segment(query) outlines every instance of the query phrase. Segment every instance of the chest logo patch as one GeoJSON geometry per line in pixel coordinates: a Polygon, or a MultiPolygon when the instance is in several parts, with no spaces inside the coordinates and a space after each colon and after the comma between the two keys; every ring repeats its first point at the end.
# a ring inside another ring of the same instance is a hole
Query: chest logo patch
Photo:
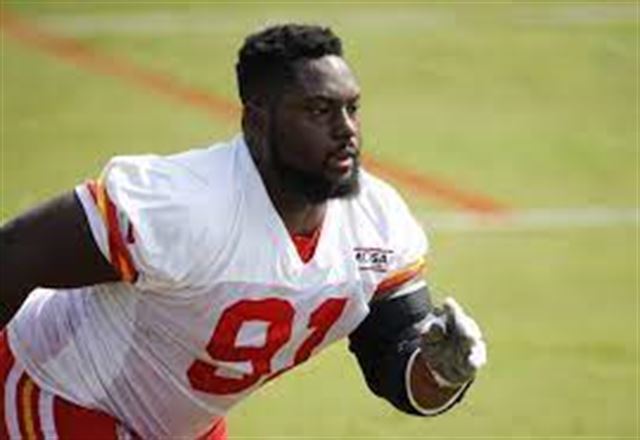
{"type": "Polygon", "coordinates": [[[387,272],[393,255],[393,250],[373,247],[356,247],[354,250],[354,254],[359,270],[366,271],[387,272]]]}

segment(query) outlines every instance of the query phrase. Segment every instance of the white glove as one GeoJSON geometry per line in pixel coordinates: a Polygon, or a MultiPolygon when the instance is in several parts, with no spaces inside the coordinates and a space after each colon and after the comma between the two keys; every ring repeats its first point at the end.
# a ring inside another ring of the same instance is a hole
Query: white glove
{"type": "Polygon", "coordinates": [[[421,349],[425,357],[430,371],[440,386],[456,387],[466,383],[473,379],[480,368],[487,362],[487,349],[479,327],[473,319],[467,315],[453,298],[446,298],[442,308],[435,307],[423,322],[420,329],[422,334],[421,349]]]}

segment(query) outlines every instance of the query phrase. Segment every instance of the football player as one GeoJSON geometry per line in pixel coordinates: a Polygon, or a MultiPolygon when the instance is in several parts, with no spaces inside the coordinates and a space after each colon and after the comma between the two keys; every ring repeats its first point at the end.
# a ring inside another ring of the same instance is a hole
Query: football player
{"type": "Polygon", "coordinates": [[[433,416],[451,408],[469,387],[486,358],[485,344],[477,325],[452,298],[440,306],[432,306],[422,273],[428,246],[424,233],[394,189],[360,167],[361,137],[359,114],[360,87],[343,55],[341,41],[326,27],[290,24],[270,27],[247,38],[239,52],[236,68],[242,109],[242,132],[230,141],[169,156],[146,155],[112,158],[98,179],[86,182],[1,227],[3,327],[0,345],[0,382],[2,386],[0,438],[226,438],[225,415],[232,407],[262,385],[310,358],[331,343],[347,336],[370,389],[402,411],[419,416],[433,416]]]}

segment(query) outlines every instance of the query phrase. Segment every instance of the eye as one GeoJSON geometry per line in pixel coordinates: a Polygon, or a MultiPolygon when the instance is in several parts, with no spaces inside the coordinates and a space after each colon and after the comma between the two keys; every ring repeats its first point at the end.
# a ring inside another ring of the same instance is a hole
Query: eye
{"type": "Polygon", "coordinates": [[[358,102],[351,102],[353,103],[349,103],[346,108],[347,112],[351,115],[356,115],[358,112],[360,105],[358,102]]]}
{"type": "Polygon", "coordinates": [[[306,110],[311,116],[318,117],[323,116],[329,113],[330,111],[330,105],[321,103],[317,103],[307,106],[306,110]]]}

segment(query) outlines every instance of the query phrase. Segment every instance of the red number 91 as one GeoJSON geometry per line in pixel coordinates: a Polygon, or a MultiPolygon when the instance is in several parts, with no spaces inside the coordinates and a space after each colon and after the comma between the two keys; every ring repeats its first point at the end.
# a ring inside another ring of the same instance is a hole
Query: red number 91
{"type": "Polygon", "coordinates": [[[197,359],[188,369],[187,376],[192,387],[197,390],[208,393],[222,395],[239,393],[260,381],[263,377],[272,378],[284,371],[308,359],[316,347],[321,344],[329,330],[340,317],[347,302],[347,298],[329,298],[319,305],[311,314],[307,328],[312,330],[295,353],[293,364],[272,374],[271,361],[278,351],[290,340],[295,312],[294,308],[288,301],[278,298],[255,300],[242,300],[232,305],[223,312],[207,346],[207,352],[213,361],[234,362],[248,362],[251,366],[251,372],[236,378],[227,377],[219,375],[217,365],[197,359]],[[255,347],[238,346],[236,339],[243,325],[249,321],[267,323],[265,345],[255,347]]]}

